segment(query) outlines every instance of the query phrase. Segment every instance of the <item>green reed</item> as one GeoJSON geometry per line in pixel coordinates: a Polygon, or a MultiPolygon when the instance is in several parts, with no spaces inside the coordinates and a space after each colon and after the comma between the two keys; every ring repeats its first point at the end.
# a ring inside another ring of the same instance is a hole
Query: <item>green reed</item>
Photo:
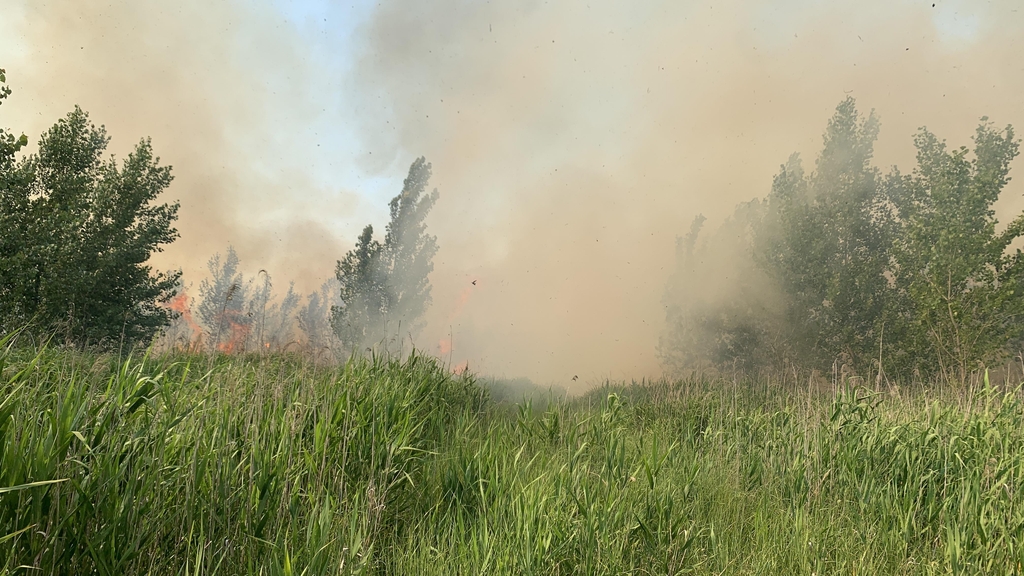
{"type": "Polygon", "coordinates": [[[355,359],[344,366],[324,366],[298,356],[235,357],[174,354],[123,359],[83,352],[5,347],[0,356],[0,574],[981,574],[1020,573],[1024,552],[1024,406],[1016,394],[985,385],[967,395],[904,390],[897,394],[840,385],[838,391],[784,390],[764,384],[700,380],[603,386],[578,399],[492,403],[471,376],[454,376],[429,357],[355,359]]]}

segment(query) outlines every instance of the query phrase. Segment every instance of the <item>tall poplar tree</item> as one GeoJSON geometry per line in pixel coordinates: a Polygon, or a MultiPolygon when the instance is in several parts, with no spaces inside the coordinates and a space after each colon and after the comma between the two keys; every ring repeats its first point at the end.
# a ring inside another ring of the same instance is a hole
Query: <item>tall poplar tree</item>
{"type": "Polygon", "coordinates": [[[359,350],[368,345],[399,340],[407,333],[415,334],[421,327],[421,318],[431,301],[429,275],[433,269],[433,257],[437,251],[436,237],[426,233],[425,218],[438,199],[438,191],[425,192],[431,176],[431,165],[422,157],[412,163],[402,191],[389,202],[390,218],[383,243],[374,239],[372,226],[365,227],[354,248],[336,266],[336,276],[340,286],[340,304],[332,307],[332,325],[336,334],[349,351],[359,350]]]}

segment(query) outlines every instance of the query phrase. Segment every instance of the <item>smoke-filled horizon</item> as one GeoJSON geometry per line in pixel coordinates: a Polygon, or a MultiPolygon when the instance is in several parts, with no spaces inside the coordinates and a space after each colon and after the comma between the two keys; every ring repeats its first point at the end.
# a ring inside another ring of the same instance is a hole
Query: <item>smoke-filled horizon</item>
{"type": "MultiPolygon", "coordinates": [[[[673,246],[699,212],[718,223],[743,201],[766,196],[779,165],[797,151],[811,170],[828,117],[847,94],[882,120],[874,164],[913,169],[912,134],[923,124],[954,146],[967,145],[981,115],[1000,125],[1022,123],[1024,9],[1012,1],[877,1],[857,3],[759,2],[400,2],[355,6],[312,0],[301,2],[105,2],[0,0],[0,61],[15,92],[0,111],[0,124],[34,138],[77,103],[108,128],[120,157],[141,137],[152,136],[155,152],[175,169],[168,199],[181,199],[180,239],[153,261],[160,268],[180,267],[197,284],[211,255],[233,244],[248,275],[267,268],[278,282],[293,278],[303,294],[317,289],[368,222],[382,234],[390,198],[398,193],[411,161],[422,154],[431,162],[440,197],[426,224],[440,246],[432,276],[433,302],[416,345],[482,372],[556,383],[659,375],[656,345],[665,323],[662,296],[674,263],[673,246]],[[440,348],[451,335],[452,350],[440,348]]],[[[1018,181],[1010,184],[1000,209],[1009,215],[1024,206],[1018,181]]]]}

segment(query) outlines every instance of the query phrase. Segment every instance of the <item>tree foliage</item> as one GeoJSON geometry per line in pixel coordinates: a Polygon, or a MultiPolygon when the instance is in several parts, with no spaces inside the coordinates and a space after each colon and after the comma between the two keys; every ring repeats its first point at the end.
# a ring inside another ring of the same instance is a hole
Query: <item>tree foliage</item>
{"type": "Polygon", "coordinates": [[[373,238],[373,225],[367,225],[359,237],[353,250],[349,251],[336,267],[336,277],[340,285],[340,304],[332,308],[332,325],[336,334],[349,350],[357,350],[365,343],[377,341],[383,338],[385,317],[387,308],[386,289],[386,274],[382,256],[383,246],[373,238]]]}
{"type": "MultiPolygon", "coordinates": [[[[30,175],[24,163],[18,163],[16,154],[29,142],[24,134],[17,137],[7,130],[0,128],[0,232],[0,309],[0,334],[6,329],[12,329],[25,321],[24,303],[30,283],[30,277],[26,268],[28,223],[24,216],[28,209],[28,197],[23,191],[29,187],[30,175]]],[[[0,68],[0,105],[10,96],[11,90],[6,84],[6,72],[0,68]]]]}
{"type": "Polygon", "coordinates": [[[151,254],[178,237],[174,226],[179,204],[157,203],[156,198],[172,183],[170,166],[161,166],[148,139],[142,140],[122,163],[104,155],[109,139],[104,128],[95,126],[78,106],[40,137],[38,152],[19,161],[12,156],[25,139],[14,140],[6,132],[1,136],[3,152],[0,162],[0,224],[4,231],[0,244],[0,326],[9,330],[27,323],[44,332],[58,332],[80,345],[146,342],[169,320],[169,312],[159,304],[173,296],[177,276],[154,272],[147,264],[151,254]]]}
{"type": "Polygon", "coordinates": [[[877,346],[882,327],[888,286],[886,276],[891,235],[877,169],[869,165],[880,124],[873,113],[864,118],[859,115],[852,98],[847,98],[837,108],[826,129],[823,146],[813,174],[805,174],[798,155],[791,156],[775,178],[768,199],[767,215],[755,247],[760,263],[771,274],[786,297],[785,337],[803,358],[816,365],[829,364],[838,358],[857,363],[871,357],[877,346]]]}
{"type": "Polygon", "coordinates": [[[437,190],[425,193],[431,174],[431,165],[422,157],[412,163],[402,191],[389,202],[390,218],[383,243],[374,239],[372,225],[365,227],[352,250],[336,265],[336,277],[340,287],[340,304],[332,306],[331,319],[335,333],[349,351],[356,351],[367,345],[401,339],[405,333],[415,333],[422,327],[420,321],[431,300],[431,290],[428,278],[433,269],[433,257],[437,251],[436,237],[426,233],[425,218],[439,197],[437,190]]]}
{"type": "MultiPolygon", "coordinates": [[[[7,169],[9,164],[13,164],[17,152],[28,143],[27,135],[21,134],[18,138],[6,130],[0,127],[0,165],[7,169]]],[[[6,86],[6,71],[0,67],[0,106],[9,97],[12,91],[10,87],[6,86]]]]}
{"type": "Polygon", "coordinates": [[[1024,263],[1020,252],[1008,250],[1024,233],[1024,214],[1000,231],[993,206],[1009,179],[1009,167],[1020,146],[1011,127],[998,131],[984,117],[975,135],[973,154],[965,146],[950,152],[943,141],[924,128],[916,135],[917,167],[909,176],[894,169],[885,177],[870,163],[880,124],[873,113],[862,117],[850,97],[839,104],[827,126],[814,173],[806,174],[796,153],[779,170],[766,201],[745,203],[705,242],[698,241],[699,225],[677,245],[677,268],[666,292],[669,328],[659,347],[666,368],[677,373],[704,362],[721,368],[778,368],[787,363],[826,371],[841,365],[865,375],[902,377],[941,377],[960,382],[984,362],[998,360],[1024,337],[1024,263]],[[696,282],[711,286],[702,297],[692,286],[696,282]]]}
{"type": "Polygon", "coordinates": [[[422,156],[412,163],[401,193],[389,202],[390,220],[386,228],[382,262],[385,279],[386,311],[396,328],[401,325],[403,330],[415,332],[421,328],[420,319],[431,301],[431,289],[428,278],[433,269],[433,258],[438,249],[435,236],[426,233],[425,218],[439,197],[437,190],[425,193],[431,174],[431,166],[422,156]]]}
{"type": "Polygon", "coordinates": [[[1008,343],[1018,341],[1024,328],[1021,322],[1024,312],[1024,266],[1020,250],[1008,254],[1008,247],[1024,233],[1024,215],[1019,216],[1000,232],[993,207],[1009,179],[1009,166],[1020,150],[1011,126],[998,131],[984,117],[974,136],[973,158],[966,146],[950,151],[944,142],[924,128],[916,135],[917,167],[909,176],[894,172],[886,183],[901,229],[892,250],[899,320],[904,327],[906,340],[923,352],[914,359],[913,367],[920,371],[937,369],[947,378],[961,380],[982,361],[1004,352],[1008,343]]]}

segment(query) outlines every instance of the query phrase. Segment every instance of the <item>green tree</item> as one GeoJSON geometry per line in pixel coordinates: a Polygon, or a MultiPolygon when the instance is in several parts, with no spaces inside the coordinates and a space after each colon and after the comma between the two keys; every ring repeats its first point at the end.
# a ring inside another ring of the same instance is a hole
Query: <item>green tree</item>
{"type": "Polygon", "coordinates": [[[838,360],[864,376],[935,377],[961,383],[985,363],[1002,360],[1024,342],[1024,254],[1010,247],[1024,235],[1024,213],[1000,231],[993,207],[1009,180],[1009,166],[1020,150],[1011,126],[998,131],[984,118],[975,135],[973,152],[966,147],[953,150],[924,128],[916,135],[917,167],[907,176],[895,169],[885,178],[870,163],[879,125],[873,114],[862,118],[851,98],[840,103],[826,130],[823,148],[813,173],[807,174],[794,153],[775,178],[765,207],[746,203],[704,243],[696,242],[702,219],[677,246],[677,272],[669,284],[668,330],[659,350],[667,370],[703,360],[721,368],[731,364],[747,370],[771,364],[772,356],[784,355],[802,367],[828,370],[838,360]],[[765,277],[737,272],[756,265],[765,277]],[[771,306],[771,292],[777,292],[781,306],[771,306]],[[710,296],[693,285],[713,285],[710,296]]]}
{"type": "Polygon", "coordinates": [[[860,115],[852,98],[839,103],[825,130],[822,147],[813,173],[806,174],[799,155],[793,153],[775,177],[767,200],[745,203],[703,244],[696,243],[697,226],[677,248],[677,273],[669,288],[674,304],[667,302],[669,331],[662,341],[661,355],[666,367],[695,362],[699,357],[719,368],[745,369],[780,368],[788,361],[808,368],[829,369],[837,360],[864,371],[873,365],[891,306],[889,270],[894,226],[893,217],[877,169],[870,165],[879,125],[875,114],[860,115]]]}
{"type": "Polygon", "coordinates": [[[389,202],[390,216],[383,244],[374,239],[372,226],[365,227],[355,246],[336,266],[336,276],[340,286],[340,305],[332,307],[332,324],[336,334],[350,351],[358,350],[368,344],[398,340],[406,333],[415,333],[422,327],[421,318],[431,301],[429,275],[433,269],[433,257],[437,251],[436,237],[426,233],[425,218],[439,197],[437,190],[425,193],[431,174],[431,166],[422,156],[412,163],[402,191],[389,202]]]}
{"type": "Polygon", "coordinates": [[[888,280],[886,274],[889,265],[892,227],[877,169],[870,164],[879,124],[873,113],[861,118],[851,97],[840,103],[828,124],[814,174],[805,175],[798,155],[793,155],[775,178],[768,200],[768,213],[756,246],[761,264],[777,280],[786,298],[786,333],[803,362],[823,369],[839,359],[864,369],[876,357],[887,308],[888,280]]]}
{"type": "Polygon", "coordinates": [[[336,277],[340,285],[340,304],[331,308],[331,322],[335,333],[347,350],[354,353],[367,344],[376,342],[383,338],[384,330],[383,326],[387,303],[385,269],[381,261],[383,249],[381,244],[373,238],[373,228],[368,224],[359,237],[355,247],[336,265],[336,277]]]}
{"type": "MultiPolygon", "coordinates": [[[[14,162],[15,154],[28,143],[27,135],[21,134],[18,138],[5,129],[0,128],[0,162],[12,164],[14,162]]],[[[0,67],[0,105],[2,105],[4,100],[8,98],[12,92],[11,88],[6,85],[6,71],[0,67]]]]}
{"type": "Polygon", "coordinates": [[[900,318],[909,331],[906,342],[919,352],[912,366],[926,375],[938,372],[947,379],[963,382],[981,361],[994,360],[1024,333],[1021,321],[1024,310],[1024,261],[1019,250],[1008,254],[1011,243],[1024,234],[1024,215],[1019,216],[999,233],[993,205],[1008,182],[1010,162],[1019,154],[1019,145],[1010,126],[998,131],[984,117],[974,136],[973,159],[967,146],[950,151],[944,142],[923,127],[916,136],[917,166],[910,176],[895,171],[887,180],[887,190],[901,229],[895,246],[893,274],[901,303],[900,318]]]}
{"type": "MultiPolygon", "coordinates": [[[[27,290],[30,284],[26,259],[28,240],[27,220],[21,216],[27,212],[28,198],[24,192],[28,187],[31,178],[24,165],[17,162],[16,154],[27,144],[28,138],[23,134],[16,138],[13,133],[0,128],[0,232],[0,309],[0,335],[5,328],[10,329],[27,322],[25,303],[27,290]]],[[[0,68],[0,106],[12,91],[6,84],[6,72],[0,68]]]]}
{"type": "Polygon", "coordinates": [[[79,345],[146,342],[169,321],[170,313],[159,304],[173,297],[177,276],[155,272],[146,263],[152,254],[178,237],[173,225],[179,205],[154,202],[172,181],[170,166],[160,166],[148,139],[142,140],[122,163],[103,156],[109,141],[105,129],[92,124],[84,111],[77,107],[40,137],[38,153],[18,162],[3,164],[0,208],[7,230],[0,268],[7,271],[0,289],[7,299],[0,322],[9,329],[30,318],[36,328],[49,332],[58,331],[79,345]]]}

